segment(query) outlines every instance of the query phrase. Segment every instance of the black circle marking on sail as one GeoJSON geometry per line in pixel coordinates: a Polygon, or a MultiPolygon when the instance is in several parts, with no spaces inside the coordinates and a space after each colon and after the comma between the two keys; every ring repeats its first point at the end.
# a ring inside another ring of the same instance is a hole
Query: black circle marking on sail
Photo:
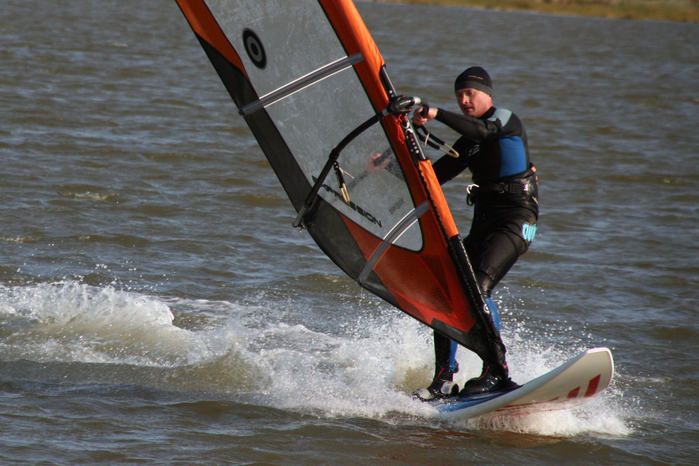
{"type": "Polygon", "coordinates": [[[267,61],[265,50],[258,36],[250,29],[245,29],[243,32],[243,43],[248,56],[255,66],[260,69],[264,69],[267,61]]]}

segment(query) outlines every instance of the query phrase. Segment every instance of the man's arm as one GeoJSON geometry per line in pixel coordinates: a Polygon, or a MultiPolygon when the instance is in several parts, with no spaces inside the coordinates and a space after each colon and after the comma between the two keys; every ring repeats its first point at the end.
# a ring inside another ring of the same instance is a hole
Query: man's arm
{"type": "Polygon", "coordinates": [[[463,136],[475,142],[481,142],[487,140],[497,139],[500,135],[502,127],[498,122],[480,119],[458,114],[441,109],[437,109],[435,119],[446,125],[463,136]]]}
{"type": "MultiPolygon", "coordinates": [[[[467,168],[468,164],[468,159],[467,155],[459,155],[458,157],[446,156],[441,157],[440,159],[433,163],[433,168],[440,184],[441,185],[451,180],[467,168]]],[[[413,126],[421,126],[431,120],[436,118],[439,112],[446,112],[437,108],[418,108],[414,113],[412,119],[413,126]]]]}
{"type": "Polygon", "coordinates": [[[461,155],[457,158],[445,155],[432,164],[435,173],[440,185],[444,184],[457,176],[467,168],[468,158],[466,155],[461,155]]]}

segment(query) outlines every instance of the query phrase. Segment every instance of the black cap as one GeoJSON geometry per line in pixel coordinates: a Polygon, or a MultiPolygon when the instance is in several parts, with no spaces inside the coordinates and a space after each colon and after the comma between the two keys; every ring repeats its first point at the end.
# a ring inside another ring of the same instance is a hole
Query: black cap
{"type": "Polygon", "coordinates": [[[478,90],[492,96],[492,82],[490,77],[486,70],[481,67],[470,67],[460,74],[455,81],[455,91],[466,88],[470,88],[478,90]]]}

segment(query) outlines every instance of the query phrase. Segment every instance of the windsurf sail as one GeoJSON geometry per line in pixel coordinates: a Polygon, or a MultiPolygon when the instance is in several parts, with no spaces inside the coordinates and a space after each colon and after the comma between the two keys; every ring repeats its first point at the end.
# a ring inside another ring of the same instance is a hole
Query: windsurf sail
{"type": "Polygon", "coordinates": [[[429,160],[424,155],[405,113],[412,100],[399,98],[388,75],[383,58],[351,0],[176,0],[225,86],[270,163],[298,214],[293,224],[306,229],[325,254],[360,285],[415,318],[484,357],[493,340],[492,325],[486,325],[484,304],[456,227],[429,160]]]}

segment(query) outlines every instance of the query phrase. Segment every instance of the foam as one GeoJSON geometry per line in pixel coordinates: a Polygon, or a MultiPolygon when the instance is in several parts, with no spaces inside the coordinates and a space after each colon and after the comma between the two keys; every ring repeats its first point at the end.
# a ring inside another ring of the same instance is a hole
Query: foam
{"type": "MultiPolygon", "coordinates": [[[[139,383],[175,390],[192,390],[245,396],[251,403],[328,417],[365,417],[391,422],[446,423],[434,409],[411,400],[410,392],[429,382],[433,372],[431,330],[378,300],[365,299],[351,303],[346,324],[331,329],[318,325],[312,330],[304,320],[312,313],[301,306],[269,300],[265,293],[257,294],[252,303],[240,304],[223,301],[165,299],[107,286],[97,288],[75,281],[12,287],[0,286],[0,321],[12,323],[16,331],[0,339],[0,360],[26,359],[41,362],[62,362],[137,367],[148,376],[138,378],[139,383]]],[[[470,420],[455,423],[457,428],[514,431],[546,436],[629,435],[622,391],[613,385],[604,395],[577,409],[525,416],[470,420]]],[[[508,346],[511,375],[519,384],[547,372],[574,355],[580,348],[553,349],[547,339],[527,335],[519,325],[505,325],[503,337],[508,346]]],[[[481,363],[473,353],[460,348],[457,356],[461,366],[458,382],[479,374],[481,363]]],[[[116,383],[134,383],[117,375],[116,383]]]]}

